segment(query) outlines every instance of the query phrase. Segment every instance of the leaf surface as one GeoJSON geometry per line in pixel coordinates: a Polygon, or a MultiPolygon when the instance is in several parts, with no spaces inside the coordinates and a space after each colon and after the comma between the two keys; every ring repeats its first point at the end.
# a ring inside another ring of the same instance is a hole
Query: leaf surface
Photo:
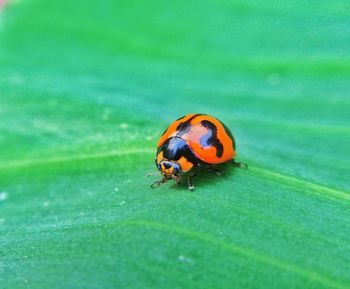
{"type": "Polygon", "coordinates": [[[350,288],[350,164],[349,93],[350,59],[346,52],[350,44],[348,6],[344,1],[319,1],[316,7],[312,1],[252,1],[145,1],[139,0],[94,2],[26,0],[9,2],[1,9],[0,24],[0,288],[242,288],[350,288]],[[158,138],[172,121],[188,113],[206,113],[216,116],[232,130],[237,142],[238,160],[249,164],[247,171],[228,167],[222,177],[203,173],[195,179],[196,191],[190,194],[186,187],[168,183],[152,191],[149,185],[160,176],[146,177],[147,172],[156,172],[154,160],[158,138]]]}

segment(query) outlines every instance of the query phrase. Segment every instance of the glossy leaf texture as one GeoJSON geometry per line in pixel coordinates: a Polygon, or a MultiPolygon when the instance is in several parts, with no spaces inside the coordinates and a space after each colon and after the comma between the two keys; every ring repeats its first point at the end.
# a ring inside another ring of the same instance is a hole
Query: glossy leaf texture
{"type": "Polygon", "coordinates": [[[24,0],[8,2],[1,8],[0,23],[0,288],[165,288],[318,288],[350,288],[350,127],[350,110],[349,5],[344,1],[228,1],[155,1],[151,0],[105,1],[73,1],[24,0]],[[222,177],[204,173],[195,179],[196,191],[192,193],[185,187],[170,182],[152,191],[149,185],[161,176],[146,177],[147,172],[157,172],[154,162],[158,138],[171,122],[188,113],[206,113],[216,116],[232,130],[237,142],[237,160],[249,164],[248,170],[228,167],[222,177]]]}

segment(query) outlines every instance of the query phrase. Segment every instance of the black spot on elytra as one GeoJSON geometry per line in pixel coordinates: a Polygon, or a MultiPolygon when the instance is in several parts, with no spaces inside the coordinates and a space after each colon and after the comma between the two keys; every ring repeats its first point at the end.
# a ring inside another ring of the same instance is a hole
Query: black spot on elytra
{"type": "Polygon", "coordinates": [[[182,136],[183,135],[189,131],[191,127],[191,124],[188,122],[183,122],[179,124],[176,129],[177,133],[176,135],[178,136],[182,136]]]}
{"type": "Polygon", "coordinates": [[[200,122],[204,127],[208,129],[208,133],[205,135],[201,137],[200,141],[201,145],[203,148],[213,146],[217,149],[216,154],[217,157],[221,157],[223,155],[223,151],[224,149],[222,144],[218,138],[217,137],[217,127],[211,122],[207,120],[204,120],[200,122]]]}
{"type": "Polygon", "coordinates": [[[196,114],[192,116],[192,117],[185,121],[180,123],[177,127],[176,129],[177,133],[176,135],[180,137],[189,131],[191,127],[191,121],[196,117],[200,115],[201,114],[196,114]]]}
{"type": "MultiPolygon", "coordinates": [[[[190,127],[190,123],[192,119],[201,114],[197,114],[191,117],[191,118],[184,122],[182,122],[177,126],[176,131],[180,132],[179,136],[181,136],[187,132],[189,132],[188,131],[190,127]]],[[[183,116],[179,118],[174,121],[178,121],[182,119],[187,116],[183,116]]],[[[162,136],[167,132],[168,128],[166,128],[162,134],[162,136]]]]}

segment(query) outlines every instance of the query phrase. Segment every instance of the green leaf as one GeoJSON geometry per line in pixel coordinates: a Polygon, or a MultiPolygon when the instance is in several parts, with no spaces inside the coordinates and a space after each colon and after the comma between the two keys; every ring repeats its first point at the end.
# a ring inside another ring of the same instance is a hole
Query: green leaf
{"type": "Polygon", "coordinates": [[[0,43],[0,289],[27,288],[185,288],[350,288],[350,146],[350,109],[349,6],[345,1],[240,1],[145,1],[137,0],[91,2],[87,1],[70,1],[25,0],[8,2],[1,10],[0,43]],[[166,127],[175,119],[188,113],[209,113],[223,121],[236,136],[238,160],[249,164],[247,171],[228,167],[223,176],[203,174],[195,178],[196,191],[192,193],[185,187],[170,182],[152,191],[150,184],[160,176],[146,177],[147,172],[156,172],[154,161],[157,140],[166,127]]]}

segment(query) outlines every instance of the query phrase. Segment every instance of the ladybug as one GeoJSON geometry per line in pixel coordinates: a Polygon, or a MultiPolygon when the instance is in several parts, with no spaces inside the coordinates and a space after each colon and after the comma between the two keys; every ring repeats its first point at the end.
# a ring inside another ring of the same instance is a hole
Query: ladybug
{"type": "Polygon", "coordinates": [[[200,169],[206,169],[214,172],[220,174],[216,167],[217,165],[229,162],[238,167],[247,167],[246,164],[234,161],[236,150],[235,140],[229,129],[220,121],[212,116],[204,114],[189,114],[174,121],[164,132],[160,138],[157,147],[157,152],[155,162],[158,169],[164,178],[153,183],[150,187],[155,188],[171,179],[175,180],[178,185],[183,177],[186,173],[189,190],[194,190],[194,186],[192,180],[200,169]]]}

